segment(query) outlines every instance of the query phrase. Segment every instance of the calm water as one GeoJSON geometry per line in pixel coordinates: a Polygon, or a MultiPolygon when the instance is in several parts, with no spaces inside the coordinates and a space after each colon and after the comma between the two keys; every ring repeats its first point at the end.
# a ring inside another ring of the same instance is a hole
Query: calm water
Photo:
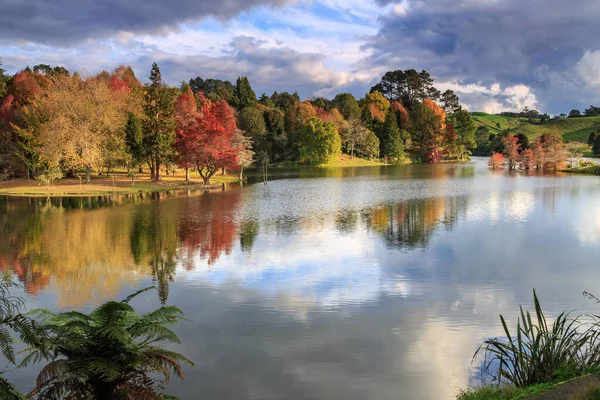
{"type": "MultiPolygon", "coordinates": [[[[473,353],[482,338],[502,335],[497,314],[504,313],[513,323],[519,304],[530,305],[534,286],[550,315],[566,309],[600,312],[600,307],[580,295],[584,289],[600,294],[600,178],[581,176],[528,176],[488,170],[485,159],[461,165],[374,167],[356,169],[271,171],[273,180],[267,186],[257,183],[219,193],[163,195],[159,198],[35,199],[0,198],[0,269],[13,271],[23,283],[28,307],[89,310],[106,299],[121,299],[136,289],[155,284],[160,290],[143,294],[133,304],[145,311],[165,303],[179,305],[190,320],[174,328],[184,344],[178,349],[196,363],[186,368],[184,381],[173,380],[167,392],[185,399],[452,399],[458,388],[479,382],[478,364],[470,365],[473,353]]],[[[38,368],[12,372],[8,377],[23,390],[30,389],[38,368]]]]}

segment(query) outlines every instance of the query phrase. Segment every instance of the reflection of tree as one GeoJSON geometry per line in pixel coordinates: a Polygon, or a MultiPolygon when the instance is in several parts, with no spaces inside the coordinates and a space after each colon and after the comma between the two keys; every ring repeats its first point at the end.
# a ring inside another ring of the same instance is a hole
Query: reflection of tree
{"type": "Polygon", "coordinates": [[[340,233],[345,235],[350,234],[357,228],[358,218],[357,213],[352,210],[344,209],[338,211],[335,216],[335,224],[337,229],[340,233]]]}
{"type": "Polygon", "coordinates": [[[233,248],[233,244],[239,228],[234,217],[241,198],[241,190],[233,190],[217,194],[209,193],[196,197],[191,197],[185,200],[180,208],[179,224],[180,228],[180,239],[183,248],[186,252],[187,268],[193,268],[193,261],[194,254],[199,253],[200,257],[207,260],[209,265],[215,263],[223,252],[229,254],[233,248]]]}
{"type": "Polygon", "coordinates": [[[254,244],[255,239],[258,234],[259,228],[259,223],[255,220],[247,220],[242,223],[240,229],[240,246],[242,251],[246,252],[250,252],[254,244]]]}
{"type": "Polygon", "coordinates": [[[7,212],[2,219],[9,222],[0,224],[0,231],[8,237],[11,249],[0,248],[0,253],[5,258],[1,263],[3,268],[13,270],[20,278],[28,292],[36,293],[50,283],[56,287],[61,306],[76,307],[114,297],[122,286],[135,277],[131,270],[133,263],[130,253],[122,250],[122,242],[126,243],[129,234],[131,216],[122,208],[101,208],[93,211],[81,210],[86,206],[71,207],[71,212],[64,209],[62,201],[52,200],[23,199],[18,202],[12,199],[2,206],[7,212]]]}
{"type": "Polygon", "coordinates": [[[459,206],[462,210],[466,208],[466,202],[461,199],[440,197],[436,198],[419,199],[369,210],[363,211],[362,216],[364,223],[372,230],[382,235],[389,246],[404,248],[422,247],[426,245],[436,228],[442,224],[448,227],[452,227],[459,211],[459,206]]]}
{"type": "Polygon", "coordinates": [[[178,214],[177,203],[170,201],[161,202],[157,201],[148,204],[137,205],[135,212],[129,240],[131,252],[136,265],[149,265],[154,283],[158,284],[160,303],[165,304],[168,298],[169,290],[169,284],[172,280],[175,272],[178,241],[178,231],[177,220],[178,214]]]}

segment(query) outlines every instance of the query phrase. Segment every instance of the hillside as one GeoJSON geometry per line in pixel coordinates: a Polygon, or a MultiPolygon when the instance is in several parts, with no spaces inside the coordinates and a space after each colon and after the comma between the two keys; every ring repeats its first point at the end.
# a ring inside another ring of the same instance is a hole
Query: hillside
{"type": "Polygon", "coordinates": [[[521,133],[527,135],[531,140],[545,131],[557,128],[565,141],[578,141],[586,143],[591,132],[600,129],[600,117],[590,117],[574,118],[553,120],[541,125],[529,124],[526,119],[522,118],[518,121],[514,118],[477,112],[473,112],[472,116],[477,126],[486,126],[494,133],[500,133],[506,129],[510,129],[511,133],[515,135],[521,133]]]}

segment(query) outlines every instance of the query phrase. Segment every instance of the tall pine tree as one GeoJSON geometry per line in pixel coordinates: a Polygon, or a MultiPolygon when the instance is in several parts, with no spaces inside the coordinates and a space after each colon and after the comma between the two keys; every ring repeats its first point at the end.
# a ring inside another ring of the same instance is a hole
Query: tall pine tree
{"type": "Polygon", "coordinates": [[[251,107],[256,106],[257,102],[256,94],[253,90],[247,77],[243,76],[237,78],[235,92],[236,102],[236,106],[239,110],[243,109],[247,107],[251,107]]]}
{"type": "Polygon", "coordinates": [[[161,165],[172,153],[172,145],[174,138],[174,130],[175,126],[174,117],[174,100],[173,91],[169,89],[162,79],[160,70],[157,64],[153,63],[150,76],[150,83],[145,86],[145,98],[144,109],[145,117],[143,125],[144,143],[144,149],[150,165],[152,178],[156,181],[161,181],[160,170],[161,165]]]}
{"type": "Polygon", "coordinates": [[[379,136],[380,142],[381,154],[397,161],[402,161],[405,157],[405,149],[400,130],[397,123],[397,118],[395,110],[391,107],[388,110],[383,126],[381,127],[379,136]]]}

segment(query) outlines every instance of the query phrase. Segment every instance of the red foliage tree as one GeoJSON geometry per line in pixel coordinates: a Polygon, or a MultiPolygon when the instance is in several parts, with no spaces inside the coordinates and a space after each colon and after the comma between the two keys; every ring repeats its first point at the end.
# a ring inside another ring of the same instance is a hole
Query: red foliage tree
{"type": "Polygon", "coordinates": [[[176,100],[175,105],[174,118],[176,123],[174,149],[177,153],[177,164],[186,170],[186,181],[190,181],[189,173],[189,169],[195,166],[195,147],[197,138],[195,134],[198,130],[197,123],[198,112],[196,100],[190,87],[188,87],[187,91],[180,95],[176,100]]]}
{"type": "MultiPolygon", "coordinates": [[[[223,100],[213,103],[207,100],[204,104],[200,113],[196,115],[195,122],[176,132],[176,148],[179,152],[179,162],[183,167],[194,165],[202,178],[205,185],[209,184],[213,175],[221,168],[236,169],[240,167],[237,162],[239,148],[236,148],[234,139],[237,128],[233,109],[223,100]]],[[[189,93],[181,96],[179,100],[182,108],[193,108],[189,93]]],[[[181,120],[186,119],[180,115],[181,120]]]]}

